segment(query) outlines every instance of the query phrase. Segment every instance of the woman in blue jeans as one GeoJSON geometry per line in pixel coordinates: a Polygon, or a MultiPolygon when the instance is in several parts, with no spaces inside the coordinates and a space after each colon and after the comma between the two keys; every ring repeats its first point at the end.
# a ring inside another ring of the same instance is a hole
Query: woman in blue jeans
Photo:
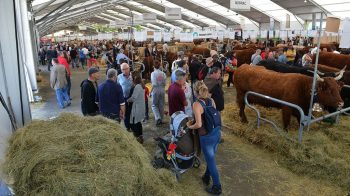
{"type": "Polygon", "coordinates": [[[189,121],[187,124],[188,128],[193,130],[197,129],[200,136],[200,140],[201,148],[203,152],[207,165],[205,173],[202,177],[202,180],[206,186],[210,185],[210,179],[212,178],[213,183],[212,187],[205,188],[208,193],[217,195],[221,194],[222,190],[218,170],[216,164],[215,157],[216,151],[217,153],[217,148],[221,138],[221,130],[217,128],[213,130],[209,130],[209,131],[204,128],[204,123],[205,119],[204,114],[204,109],[199,101],[201,101],[207,105],[212,104],[215,108],[215,103],[209,96],[209,92],[207,87],[203,81],[197,81],[194,86],[194,91],[195,95],[198,99],[193,105],[193,111],[195,119],[194,121],[189,121]]]}

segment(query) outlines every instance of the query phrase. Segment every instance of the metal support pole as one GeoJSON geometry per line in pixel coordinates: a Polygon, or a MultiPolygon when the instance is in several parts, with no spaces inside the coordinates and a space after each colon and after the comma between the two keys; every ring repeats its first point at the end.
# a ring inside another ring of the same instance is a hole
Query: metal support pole
{"type": "MultiPolygon", "coordinates": [[[[321,33],[322,29],[323,17],[323,13],[321,13],[321,17],[319,30],[318,34],[320,35],[318,37],[317,52],[314,71],[313,81],[311,93],[311,97],[310,101],[308,117],[307,117],[309,122],[310,122],[311,118],[312,110],[313,106],[314,96],[316,90],[317,74],[318,65],[320,49],[321,33]]],[[[308,126],[307,131],[308,129],[309,131],[310,125],[308,122],[308,126]]]]}

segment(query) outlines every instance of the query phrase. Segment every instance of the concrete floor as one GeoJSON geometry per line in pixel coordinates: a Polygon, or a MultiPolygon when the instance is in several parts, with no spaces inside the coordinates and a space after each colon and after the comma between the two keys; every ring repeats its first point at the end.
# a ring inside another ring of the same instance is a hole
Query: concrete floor
{"type": "MultiPolygon", "coordinates": [[[[224,191],[224,195],[338,195],[343,193],[336,187],[331,184],[306,177],[296,175],[279,165],[272,153],[251,144],[233,134],[226,127],[223,132],[224,143],[219,146],[217,160],[224,191]]],[[[39,84],[40,88],[40,95],[43,99],[43,103],[38,103],[32,104],[32,113],[33,119],[49,119],[54,117],[63,112],[73,112],[81,115],[80,106],[80,84],[87,76],[86,71],[73,71],[72,78],[72,90],[71,92],[73,100],[71,106],[65,109],[59,109],[56,102],[54,91],[48,87],[48,72],[43,72],[44,81],[39,84]]],[[[168,130],[168,124],[158,127],[154,126],[153,116],[151,111],[150,121],[144,124],[145,147],[149,152],[154,155],[155,145],[152,138],[158,136],[164,135],[168,130]]],[[[203,188],[200,181],[200,176],[204,169],[203,165],[200,169],[192,169],[184,174],[180,182],[184,189],[196,191],[196,195],[206,195],[201,191],[203,188]]],[[[233,87],[228,88],[224,88],[226,102],[233,102],[235,91],[233,87]]]]}

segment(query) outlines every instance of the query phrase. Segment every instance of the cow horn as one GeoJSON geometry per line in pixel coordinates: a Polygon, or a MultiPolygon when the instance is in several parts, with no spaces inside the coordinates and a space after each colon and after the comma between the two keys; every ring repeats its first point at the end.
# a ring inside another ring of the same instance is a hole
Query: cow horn
{"type": "Polygon", "coordinates": [[[338,80],[342,79],[343,75],[345,71],[346,70],[341,70],[338,76],[334,78],[334,79],[338,81],[338,80]]]}
{"type": "Polygon", "coordinates": [[[346,70],[347,66],[346,64],[343,69],[338,72],[334,73],[337,75],[339,75],[341,72],[346,70]]]}
{"type": "Polygon", "coordinates": [[[322,76],[326,75],[322,72],[318,71],[317,71],[318,74],[322,76]]]}
{"type": "Polygon", "coordinates": [[[324,79],[322,78],[317,74],[316,73],[317,79],[317,81],[324,82],[324,79]]]}

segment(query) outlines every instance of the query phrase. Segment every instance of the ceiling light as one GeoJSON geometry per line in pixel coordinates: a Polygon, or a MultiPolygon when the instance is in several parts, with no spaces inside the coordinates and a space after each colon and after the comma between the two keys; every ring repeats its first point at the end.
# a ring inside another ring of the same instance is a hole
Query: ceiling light
{"type": "Polygon", "coordinates": [[[304,3],[307,3],[307,0],[304,0],[304,3]]]}

